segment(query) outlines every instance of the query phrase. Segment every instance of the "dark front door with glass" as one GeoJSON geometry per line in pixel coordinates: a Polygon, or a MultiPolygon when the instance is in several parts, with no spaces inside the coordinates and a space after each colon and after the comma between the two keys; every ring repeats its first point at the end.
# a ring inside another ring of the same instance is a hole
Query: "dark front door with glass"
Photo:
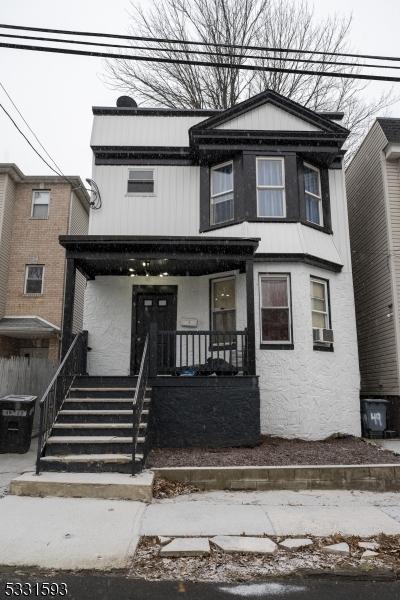
{"type": "MultiPolygon", "coordinates": [[[[172,293],[160,291],[141,291],[136,294],[134,289],[133,301],[134,305],[133,315],[134,319],[132,330],[132,348],[133,358],[132,365],[134,373],[138,373],[139,369],[146,337],[149,332],[151,322],[156,323],[158,331],[176,331],[176,293],[172,293]]],[[[175,349],[171,346],[171,355],[169,358],[170,363],[175,365],[175,349]]]]}

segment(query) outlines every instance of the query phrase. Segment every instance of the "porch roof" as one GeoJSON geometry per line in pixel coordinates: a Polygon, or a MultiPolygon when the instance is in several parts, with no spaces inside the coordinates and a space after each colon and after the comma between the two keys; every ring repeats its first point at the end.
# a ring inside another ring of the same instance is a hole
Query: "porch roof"
{"type": "Polygon", "coordinates": [[[259,242],[259,238],[225,238],[210,236],[185,237],[181,236],[113,236],[103,235],[69,236],[64,235],[59,237],[60,244],[66,249],[67,257],[75,260],[76,267],[84,273],[86,277],[92,278],[98,275],[147,275],[157,275],[165,273],[169,275],[201,275],[237,269],[244,270],[246,261],[253,257],[259,242]]]}

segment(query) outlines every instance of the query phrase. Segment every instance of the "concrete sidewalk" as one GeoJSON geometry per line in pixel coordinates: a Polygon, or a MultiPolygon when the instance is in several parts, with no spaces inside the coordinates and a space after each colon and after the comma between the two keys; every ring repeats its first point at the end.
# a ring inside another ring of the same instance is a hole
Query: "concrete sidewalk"
{"type": "Polygon", "coordinates": [[[383,533],[390,535],[400,534],[400,493],[383,493],[336,491],[313,491],[293,492],[289,491],[253,492],[224,492],[215,491],[194,494],[156,502],[148,506],[144,514],[141,530],[142,535],[185,536],[244,535],[328,536],[335,533],[368,537],[383,533]]]}
{"type": "Polygon", "coordinates": [[[156,501],[146,506],[143,502],[69,498],[42,498],[7,496],[0,500],[0,565],[21,565],[63,569],[92,569],[123,568],[129,565],[141,535],[196,536],[237,535],[267,535],[326,536],[336,533],[368,537],[383,533],[390,535],[400,535],[400,493],[384,493],[333,491],[305,491],[301,492],[207,492],[156,501]]]}

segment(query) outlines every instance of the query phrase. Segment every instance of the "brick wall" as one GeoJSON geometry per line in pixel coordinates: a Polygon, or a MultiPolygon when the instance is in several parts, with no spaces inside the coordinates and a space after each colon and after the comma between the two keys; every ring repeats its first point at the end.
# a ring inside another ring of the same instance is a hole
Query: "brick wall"
{"type": "Polygon", "coordinates": [[[17,187],[10,257],[6,307],[5,315],[20,316],[37,315],[60,327],[62,322],[62,301],[64,285],[64,269],[65,251],[58,243],[58,235],[67,233],[68,229],[70,198],[70,186],[66,183],[59,183],[46,186],[42,188],[50,191],[50,201],[48,219],[31,219],[32,190],[40,188],[27,183],[20,183],[17,187]],[[24,295],[25,265],[35,263],[45,265],[43,294],[38,296],[24,295]]]}

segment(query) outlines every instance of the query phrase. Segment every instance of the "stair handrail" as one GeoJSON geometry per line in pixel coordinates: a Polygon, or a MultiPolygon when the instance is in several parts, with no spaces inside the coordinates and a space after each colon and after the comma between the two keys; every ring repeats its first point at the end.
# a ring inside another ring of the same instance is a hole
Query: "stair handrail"
{"type": "Polygon", "coordinates": [[[72,384],[74,377],[83,373],[86,369],[84,355],[86,340],[86,332],[79,332],[75,336],[70,346],[53,377],[43,395],[40,401],[40,419],[38,439],[36,467],[36,474],[40,474],[40,461],[43,451],[64,399],[68,391],[72,384]]]}
{"type": "MultiPolygon", "coordinates": [[[[132,475],[135,475],[136,453],[137,441],[139,434],[140,424],[146,393],[149,370],[149,334],[147,334],[144,345],[137,382],[136,385],[132,408],[132,475]]],[[[143,455],[143,462],[145,458],[143,455]]]]}

